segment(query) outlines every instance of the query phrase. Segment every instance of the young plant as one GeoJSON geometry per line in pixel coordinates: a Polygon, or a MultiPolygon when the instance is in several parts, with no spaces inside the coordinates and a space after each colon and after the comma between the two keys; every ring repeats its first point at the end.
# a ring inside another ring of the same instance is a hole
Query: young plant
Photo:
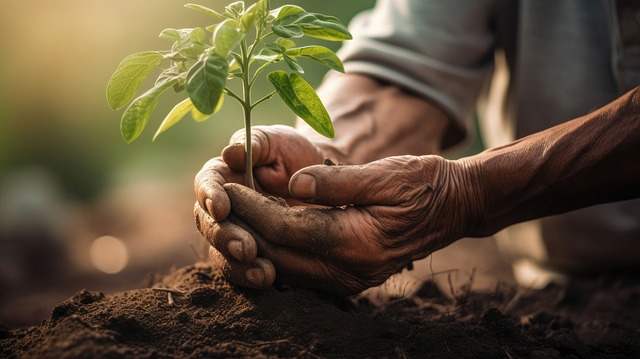
{"type": "Polygon", "coordinates": [[[351,35],[343,24],[335,17],[307,12],[297,5],[286,5],[270,10],[269,0],[259,0],[247,8],[243,1],[232,2],[221,13],[199,4],[186,4],[185,7],[202,13],[214,19],[215,23],[204,28],[200,27],[179,29],[167,28],[160,33],[160,37],[174,42],[169,51],[146,51],[130,55],[122,61],[109,81],[107,88],[107,99],[111,109],[118,110],[129,104],[121,119],[121,132],[127,144],[134,141],[143,131],[161,95],[172,87],[177,92],[186,91],[188,97],[176,105],[167,115],[155,134],[153,139],[177,123],[190,113],[195,121],[205,121],[222,107],[225,96],[237,100],[243,109],[246,138],[246,185],[254,188],[251,147],[251,126],[252,112],[256,106],[277,94],[290,109],[319,133],[330,138],[334,136],[333,126],[326,110],[312,87],[300,76],[304,71],[298,60],[304,58],[313,60],[333,70],[344,72],[343,64],[333,51],[323,46],[296,46],[294,40],[305,36],[318,39],[337,41],[351,39],[351,35]],[[256,80],[265,69],[279,62],[284,62],[290,71],[276,70],[265,76],[275,89],[255,99],[252,92],[256,80]],[[161,64],[167,64],[151,89],[134,99],[141,84],[153,68],[161,64]],[[241,83],[241,93],[234,92],[228,85],[233,80],[241,83]]]}

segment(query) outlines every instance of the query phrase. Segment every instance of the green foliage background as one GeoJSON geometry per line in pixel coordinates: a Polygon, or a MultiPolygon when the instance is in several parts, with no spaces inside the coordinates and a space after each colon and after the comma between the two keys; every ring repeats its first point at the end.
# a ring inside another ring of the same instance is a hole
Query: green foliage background
{"type": "MultiPolygon", "coordinates": [[[[93,0],[61,0],[53,2],[26,0],[5,2],[0,13],[0,29],[5,35],[0,65],[4,72],[0,78],[0,185],[6,176],[22,168],[36,167],[46,169],[69,195],[80,200],[88,200],[98,195],[104,188],[128,181],[175,176],[192,177],[207,159],[219,154],[231,134],[242,127],[242,117],[239,106],[231,101],[213,118],[203,123],[185,120],[152,143],[153,133],[171,107],[182,98],[168,96],[160,101],[150,122],[150,126],[136,142],[126,145],[119,132],[120,112],[114,112],[108,107],[105,97],[105,88],[108,80],[122,58],[134,52],[167,49],[168,42],[157,37],[160,31],[168,27],[180,28],[209,25],[209,18],[184,8],[185,0],[93,0]]],[[[346,23],[354,14],[373,5],[374,0],[300,0],[291,2],[308,10],[336,16],[346,23]]],[[[281,102],[273,100],[259,106],[253,125],[279,123],[292,124],[293,116],[281,102]]],[[[309,62],[305,68],[307,81],[316,87],[326,71],[322,66],[309,62]]],[[[200,2],[214,9],[222,9],[228,1],[211,0],[200,2]]],[[[339,44],[321,41],[322,45],[336,50],[339,44]]],[[[281,6],[286,1],[272,0],[272,6],[281,6]]],[[[141,88],[151,87],[148,81],[141,88]]],[[[266,80],[260,83],[268,89],[266,80]]]]}

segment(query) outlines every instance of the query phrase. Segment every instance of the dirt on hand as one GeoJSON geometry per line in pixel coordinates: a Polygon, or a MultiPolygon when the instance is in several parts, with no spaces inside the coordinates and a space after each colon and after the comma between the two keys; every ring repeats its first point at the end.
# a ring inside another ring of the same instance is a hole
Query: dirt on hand
{"type": "Polygon", "coordinates": [[[529,291],[503,286],[491,292],[475,292],[461,288],[453,297],[444,293],[430,281],[426,281],[413,295],[383,300],[362,295],[347,299],[319,292],[287,287],[259,291],[242,289],[229,284],[209,264],[199,263],[173,271],[149,288],[133,290],[111,295],[83,290],[52,309],[50,318],[38,326],[12,330],[0,327],[0,357],[77,358],[131,357],[140,358],[190,358],[213,357],[236,358],[441,358],[638,358],[640,353],[640,279],[632,276],[589,279],[574,282],[566,287],[553,286],[540,291],[529,291]]]}

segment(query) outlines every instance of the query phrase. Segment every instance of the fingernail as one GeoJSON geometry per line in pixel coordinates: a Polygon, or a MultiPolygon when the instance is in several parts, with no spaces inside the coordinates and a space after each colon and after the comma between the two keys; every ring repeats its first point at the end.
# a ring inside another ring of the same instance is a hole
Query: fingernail
{"type": "Polygon", "coordinates": [[[206,198],[208,199],[205,199],[205,204],[207,208],[208,213],[213,217],[215,218],[213,208],[213,204],[211,199],[210,198],[206,198]]]}
{"type": "Polygon", "coordinates": [[[301,199],[311,199],[315,197],[316,193],[316,181],[314,177],[308,174],[301,173],[297,176],[291,188],[291,194],[295,197],[301,199]]]}
{"type": "Polygon", "coordinates": [[[264,274],[262,269],[258,268],[252,268],[247,270],[246,275],[247,279],[256,286],[261,287],[264,285],[264,274]]]}
{"type": "Polygon", "coordinates": [[[243,255],[243,247],[242,242],[241,242],[237,240],[231,240],[228,244],[227,246],[229,251],[233,257],[240,261],[242,261],[243,255]]]}

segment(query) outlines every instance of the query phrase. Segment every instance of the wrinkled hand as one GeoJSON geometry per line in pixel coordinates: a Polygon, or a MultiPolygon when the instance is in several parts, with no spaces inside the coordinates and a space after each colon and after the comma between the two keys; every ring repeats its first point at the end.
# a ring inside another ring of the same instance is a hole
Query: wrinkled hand
{"type": "Polygon", "coordinates": [[[202,233],[208,238],[224,237],[228,242],[231,238],[256,239],[259,259],[273,265],[254,270],[228,256],[216,256],[214,262],[224,270],[231,280],[241,285],[248,284],[252,287],[267,287],[275,280],[275,269],[279,282],[308,287],[314,287],[342,294],[351,294],[382,283],[390,276],[404,268],[409,262],[422,258],[471,232],[482,211],[484,197],[472,187],[464,165],[435,156],[401,156],[387,158],[364,165],[344,166],[329,166],[321,165],[304,168],[292,177],[289,189],[294,198],[307,203],[325,205],[331,208],[290,207],[237,184],[227,184],[223,186],[231,200],[231,214],[228,220],[235,224],[234,231],[221,231],[220,223],[213,223],[201,208],[196,208],[196,216],[202,233]]]}
{"type": "MultiPolygon", "coordinates": [[[[245,134],[243,129],[235,133],[230,140],[230,145],[224,149],[221,156],[209,160],[196,176],[194,185],[197,201],[194,210],[198,215],[199,223],[206,223],[212,235],[207,236],[208,241],[221,253],[213,253],[236,263],[236,268],[242,267],[247,271],[255,267],[258,274],[267,271],[270,277],[263,276],[257,279],[261,287],[264,279],[271,286],[275,275],[272,264],[267,260],[256,258],[257,247],[254,239],[232,222],[227,220],[231,209],[229,197],[223,187],[227,183],[245,183],[245,134]]],[[[322,163],[324,157],[315,146],[291,127],[277,125],[275,126],[254,126],[252,133],[252,142],[255,189],[266,195],[277,196],[286,200],[290,203],[296,203],[289,194],[288,187],[290,176],[303,167],[322,163]]],[[[257,286],[245,280],[237,284],[253,287],[257,286]]]]}
{"type": "MultiPolygon", "coordinates": [[[[324,158],[320,151],[313,144],[291,127],[279,125],[273,126],[254,126],[252,133],[252,143],[255,189],[264,194],[278,196],[285,199],[290,199],[288,188],[289,178],[298,170],[305,167],[321,163],[324,158]]],[[[228,198],[222,187],[225,183],[245,183],[245,135],[244,130],[240,130],[231,137],[229,144],[222,152],[222,156],[209,160],[198,173],[195,178],[194,187],[198,203],[204,209],[218,221],[224,220],[229,212],[230,206],[228,198]]]]}

